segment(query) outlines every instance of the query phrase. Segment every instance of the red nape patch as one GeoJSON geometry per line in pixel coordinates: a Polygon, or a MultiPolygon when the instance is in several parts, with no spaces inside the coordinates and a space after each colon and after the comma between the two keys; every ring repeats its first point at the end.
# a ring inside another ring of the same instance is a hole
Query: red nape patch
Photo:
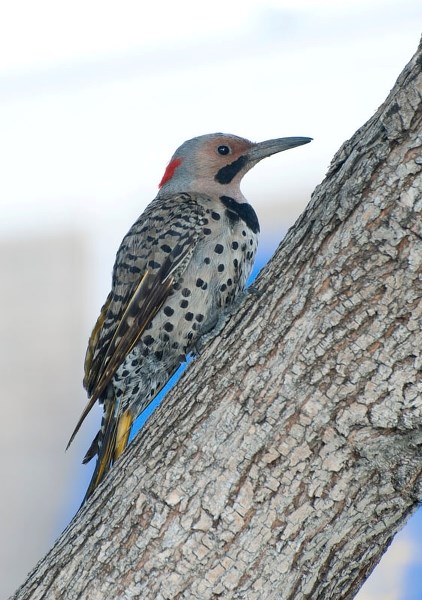
{"type": "Polygon", "coordinates": [[[175,171],[182,161],[179,157],[170,162],[166,168],[165,172],[162,179],[159,184],[159,188],[160,188],[168,182],[173,176],[175,171]]]}

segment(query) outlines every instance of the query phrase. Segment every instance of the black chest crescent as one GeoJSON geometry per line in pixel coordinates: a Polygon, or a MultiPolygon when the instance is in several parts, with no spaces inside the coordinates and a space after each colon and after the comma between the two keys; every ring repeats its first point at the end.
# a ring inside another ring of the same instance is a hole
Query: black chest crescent
{"type": "Polygon", "coordinates": [[[233,198],[226,196],[221,196],[220,199],[222,203],[226,208],[226,215],[230,221],[235,222],[242,220],[251,231],[255,234],[259,232],[260,230],[258,219],[254,210],[250,204],[246,203],[238,203],[233,198]]]}

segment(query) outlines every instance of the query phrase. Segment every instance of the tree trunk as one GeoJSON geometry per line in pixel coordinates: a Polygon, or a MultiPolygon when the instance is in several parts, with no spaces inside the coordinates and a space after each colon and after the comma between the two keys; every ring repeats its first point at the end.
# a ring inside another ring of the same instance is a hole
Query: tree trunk
{"type": "Polygon", "coordinates": [[[384,105],[336,154],[325,181],[317,188],[306,211],[291,230],[256,284],[262,295],[251,294],[220,335],[209,344],[168,396],[85,507],[81,510],[46,557],[35,568],[13,599],[199,599],[351,599],[422,498],[421,426],[422,414],[421,390],[422,158],[422,51],[418,52],[402,73],[384,105]]]}

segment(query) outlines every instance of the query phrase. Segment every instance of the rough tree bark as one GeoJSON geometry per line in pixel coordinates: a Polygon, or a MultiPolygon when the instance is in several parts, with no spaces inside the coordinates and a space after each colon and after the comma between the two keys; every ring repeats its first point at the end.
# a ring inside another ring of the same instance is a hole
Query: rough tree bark
{"type": "Polygon", "coordinates": [[[336,154],[325,181],[317,188],[306,211],[291,230],[256,284],[263,295],[251,295],[223,331],[190,367],[84,509],[75,518],[46,557],[35,568],[13,599],[212,599],[351,599],[422,497],[421,434],[422,408],[421,397],[422,153],[422,51],[418,52],[402,73],[387,100],[374,115],[336,154]]]}

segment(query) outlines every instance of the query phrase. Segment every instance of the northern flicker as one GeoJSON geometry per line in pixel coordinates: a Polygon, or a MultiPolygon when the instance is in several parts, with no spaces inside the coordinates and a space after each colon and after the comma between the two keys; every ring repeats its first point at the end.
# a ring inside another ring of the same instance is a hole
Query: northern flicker
{"type": "Polygon", "coordinates": [[[312,138],[300,137],[280,138],[257,143],[232,135],[217,133],[197,137],[183,143],[176,151],[166,169],[157,195],[125,236],[117,253],[112,279],[112,287],[91,335],[86,355],[84,385],[90,398],[71,437],[70,444],[86,416],[97,400],[103,405],[104,412],[100,429],[84,458],[84,464],[97,455],[97,463],[84,500],[89,497],[127,445],[132,423],[154,398],[203,336],[210,333],[243,289],[252,268],[257,248],[259,225],[256,213],[240,191],[240,183],[244,175],[262,159],[276,153],[310,142],[312,138]]]}

